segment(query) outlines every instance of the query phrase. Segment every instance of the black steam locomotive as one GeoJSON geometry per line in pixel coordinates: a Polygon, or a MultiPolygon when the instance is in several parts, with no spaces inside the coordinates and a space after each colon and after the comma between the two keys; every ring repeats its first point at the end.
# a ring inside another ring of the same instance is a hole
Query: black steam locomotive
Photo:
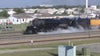
{"type": "Polygon", "coordinates": [[[48,18],[46,19],[36,19],[32,21],[32,25],[28,26],[27,27],[24,33],[25,34],[37,34],[39,32],[48,32],[56,30],[59,28],[63,29],[67,29],[68,27],[72,27],[79,28],[77,27],[81,26],[85,29],[88,29],[90,24],[90,19],[88,18],[58,18],[60,19],[56,18],[54,18],[50,19],[52,18],[48,18]]]}

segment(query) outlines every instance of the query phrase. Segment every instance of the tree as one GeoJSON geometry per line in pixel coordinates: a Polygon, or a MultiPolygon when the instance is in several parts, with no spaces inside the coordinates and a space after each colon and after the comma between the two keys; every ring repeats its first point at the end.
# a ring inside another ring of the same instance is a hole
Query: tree
{"type": "Polygon", "coordinates": [[[34,13],[38,13],[38,11],[36,9],[34,13]]]}
{"type": "Polygon", "coordinates": [[[5,10],[0,12],[0,17],[9,17],[9,15],[7,11],[5,10]]]}
{"type": "Polygon", "coordinates": [[[65,11],[64,10],[63,15],[67,15],[69,14],[65,11]]]}
{"type": "Polygon", "coordinates": [[[13,10],[17,13],[17,14],[26,12],[21,8],[17,8],[13,10]]]}
{"type": "Polygon", "coordinates": [[[85,12],[83,7],[80,11],[82,13],[84,13],[85,12]]]}

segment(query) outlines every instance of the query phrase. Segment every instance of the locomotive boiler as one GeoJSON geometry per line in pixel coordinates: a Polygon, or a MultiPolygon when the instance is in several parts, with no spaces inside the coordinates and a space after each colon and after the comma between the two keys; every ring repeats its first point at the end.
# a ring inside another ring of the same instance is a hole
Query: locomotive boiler
{"type": "Polygon", "coordinates": [[[88,18],[51,18],[53,19],[49,18],[44,18],[46,19],[35,19],[32,21],[32,25],[28,26],[27,27],[24,33],[25,34],[37,34],[39,32],[48,32],[56,30],[60,28],[61,29],[68,29],[68,27],[80,28],[78,27],[80,26],[84,28],[84,29],[88,29],[90,25],[90,19],[88,18]]]}

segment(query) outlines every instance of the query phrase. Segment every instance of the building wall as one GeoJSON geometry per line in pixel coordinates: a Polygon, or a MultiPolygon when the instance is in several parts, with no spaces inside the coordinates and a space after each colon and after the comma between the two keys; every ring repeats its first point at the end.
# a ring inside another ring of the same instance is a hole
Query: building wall
{"type": "Polygon", "coordinates": [[[58,56],[76,56],[76,46],[59,46],[58,49],[58,56]]]}

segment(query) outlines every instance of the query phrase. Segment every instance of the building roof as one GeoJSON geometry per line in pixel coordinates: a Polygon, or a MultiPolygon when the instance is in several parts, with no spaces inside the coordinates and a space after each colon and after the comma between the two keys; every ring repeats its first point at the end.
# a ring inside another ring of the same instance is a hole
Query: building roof
{"type": "Polygon", "coordinates": [[[12,16],[19,19],[22,18],[33,18],[32,15],[33,14],[25,13],[21,13],[19,14],[15,14],[12,16]]]}

